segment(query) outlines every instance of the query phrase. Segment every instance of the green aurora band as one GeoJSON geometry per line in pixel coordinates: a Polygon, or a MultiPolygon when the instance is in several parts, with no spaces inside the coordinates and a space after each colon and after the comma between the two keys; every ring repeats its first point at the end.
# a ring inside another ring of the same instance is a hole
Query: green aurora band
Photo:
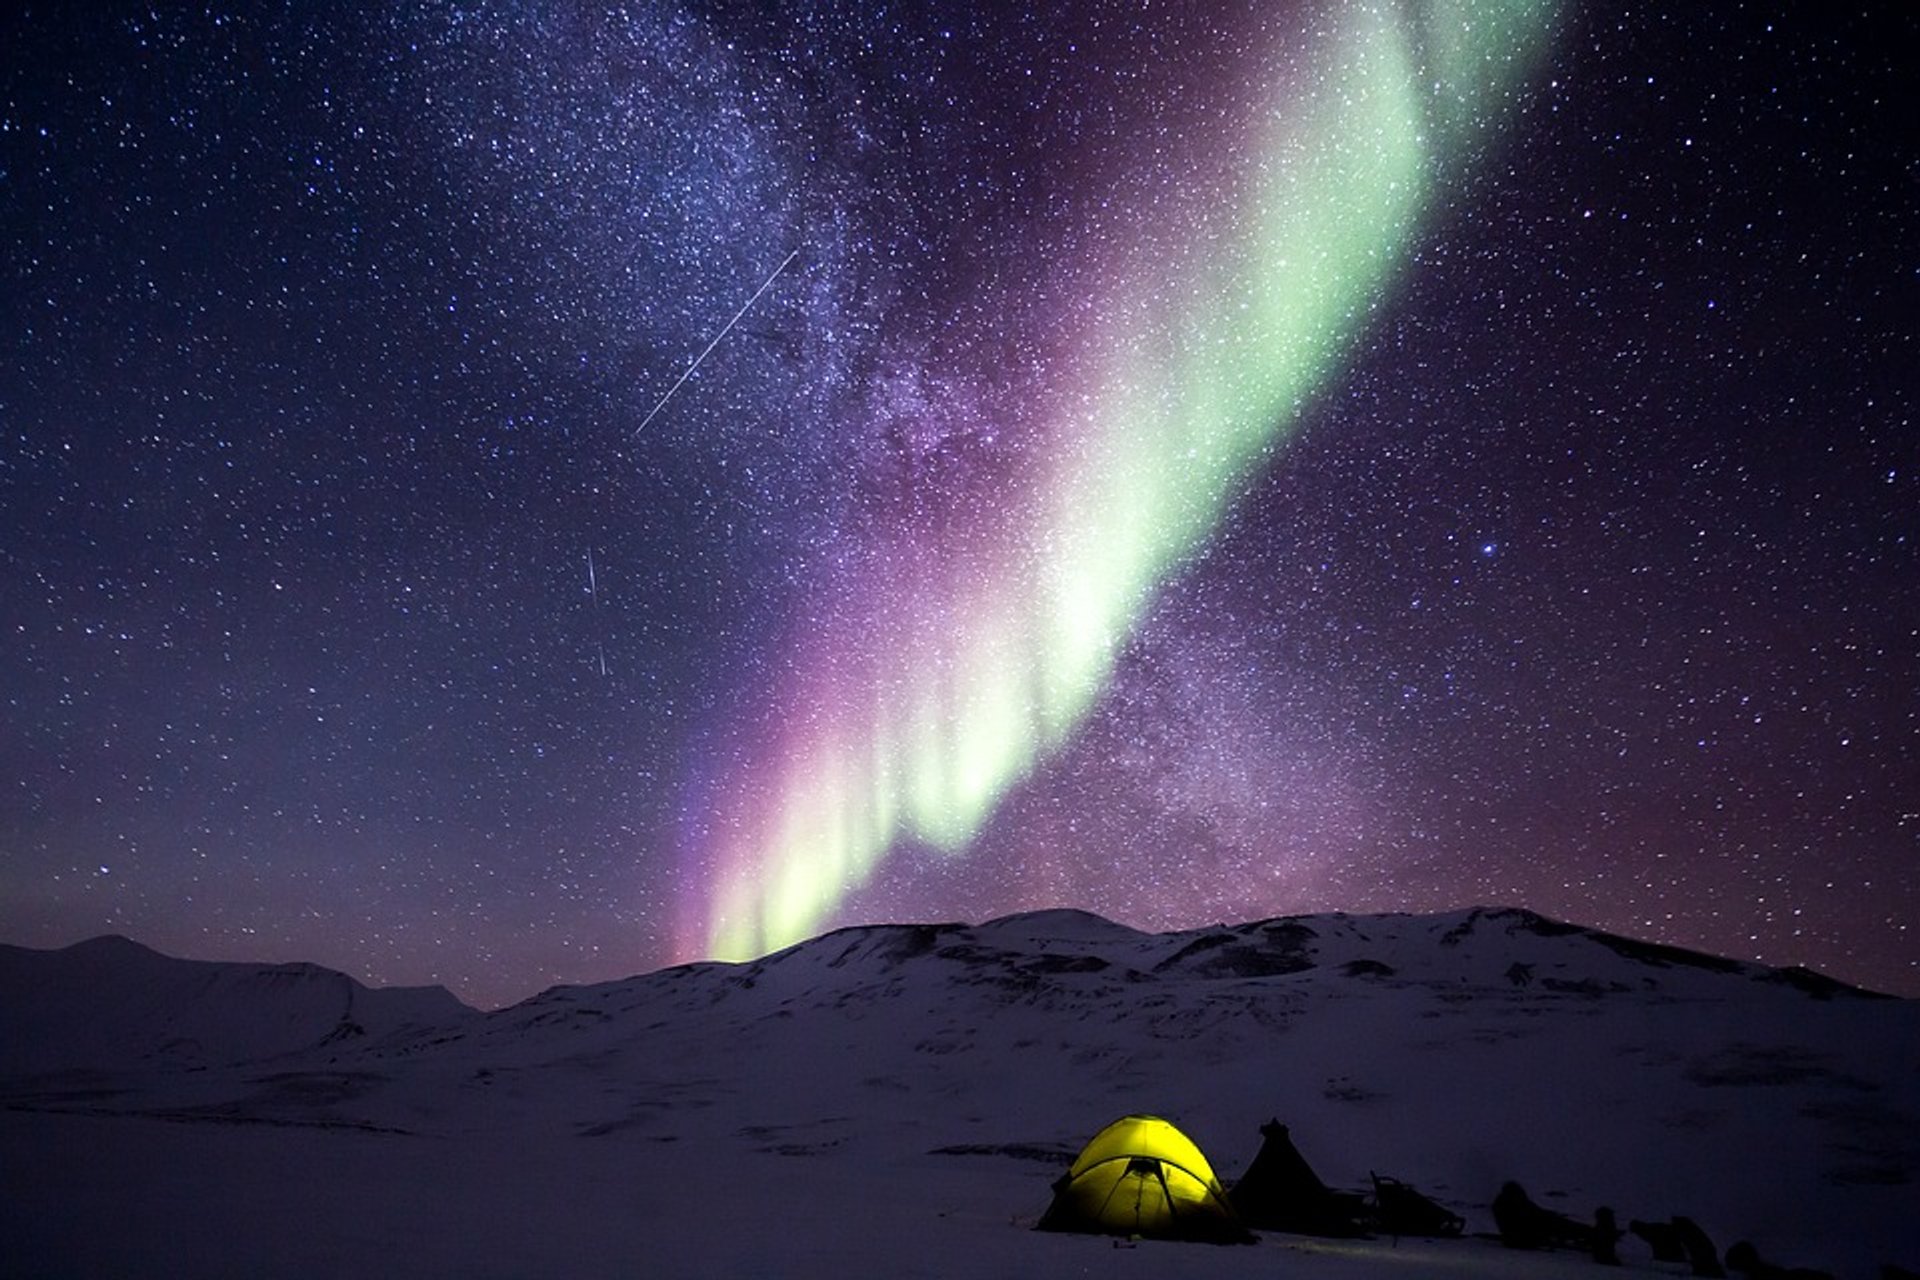
{"type": "Polygon", "coordinates": [[[732,778],[703,835],[704,894],[685,904],[678,943],[681,954],[746,959],[817,934],[899,840],[960,853],[1006,794],[1083,723],[1160,584],[1198,552],[1245,482],[1285,444],[1303,406],[1333,375],[1407,256],[1440,175],[1471,158],[1540,60],[1556,18],[1551,4],[1531,0],[1439,0],[1435,4],[1330,5],[1313,29],[1309,87],[1260,104],[1210,175],[1205,204],[1171,197],[1138,214],[1129,243],[1114,246],[1098,275],[1114,282],[1071,342],[1065,386],[1053,386],[1042,445],[1016,487],[937,540],[871,550],[852,580],[837,582],[832,615],[796,644],[765,758],[732,778]]]}

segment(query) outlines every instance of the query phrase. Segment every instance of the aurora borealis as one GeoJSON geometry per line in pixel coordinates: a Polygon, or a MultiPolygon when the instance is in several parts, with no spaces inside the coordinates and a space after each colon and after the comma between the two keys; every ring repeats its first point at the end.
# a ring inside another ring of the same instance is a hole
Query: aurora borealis
{"type": "MultiPolygon", "coordinates": [[[[1203,544],[1247,468],[1274,456],[1299,409],[1336,365],[1415,233],[1431,179],[1529,67],[1549,20],[1536,4],[1480,5],[1472,23],[1446,5],[1424,16],[1358,7],[1332,12],[1303,42],[1304,88],[1272,93],[1261,61],[1207,130],[1169,137],[1185,199],[1121,209],[1118,234],[1097,249],[1064,356],[1014,389],[1040,419],[985,479],[996,491],[928,532],[909,520],[904,541],[857,544],[855,571],[828,579],[825,612],[769,699],[780,708],[768,760],[754,762],[721,798],[716,887],[705,930],[687,939],[686,953],[744,959],[811,937],[902,837],[961,855],[1008,789],[1077,730],[1160,582],[1203,544]]],[[[971,502],[964,484],[939,502],[971,502]]]]}
{"type": "Polygon", "coordinates": [[[1020,15],[933,4],[708,3],[574,10],[483,2],[344,14],[24,10],[0,29],[0,227],[7,237],[0,488],[5,513],[0,938],[45,946],[113,930],[185,955],[316,959],[378,981],[441,981],[484,1003],[699,956],[752,954],[840,924],[1080,905],[1149,928],[1312,910],[1426,910],[1485,901],[1918,993],[1920,592],[1914,587],[1916,143],[1900,125],[1917,20],[1893,8],[1672,15],[1550,3],[1263,4],[1085,0],[1020,15]]]}

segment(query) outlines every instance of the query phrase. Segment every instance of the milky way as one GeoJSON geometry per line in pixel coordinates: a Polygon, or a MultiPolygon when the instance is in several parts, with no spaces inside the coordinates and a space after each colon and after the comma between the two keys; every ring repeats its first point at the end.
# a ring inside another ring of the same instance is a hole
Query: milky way
{"type": "Polygon", "coordinates": [[[0,674],[0,938],[45,946],[113,930],[185,955],[316,959],[380,981],[441,981],[488,1003],[700,955],[749,953],[837,923],[1079,905],[1152,928],[1308,910],[1417,910],[1503,901],[1624,931],[1920,993],[1920,744],[1914,316],[1920,314],[1912,14],[1744,10],[1673,16],[1595,6],[1074,2],[1018,14],[933,5],[714,3],[575,10],[447,3],[370,12],[31,10],[0,18],[0,339],[0,674]]]}

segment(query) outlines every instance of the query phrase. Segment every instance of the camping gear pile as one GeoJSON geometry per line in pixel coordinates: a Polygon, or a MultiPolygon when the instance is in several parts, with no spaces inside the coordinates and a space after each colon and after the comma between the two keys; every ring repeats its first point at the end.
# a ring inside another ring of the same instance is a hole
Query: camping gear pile
{"type": "Polygon", "coordinates": [[[1113,1122],[1093,1137],[1053,1188],[1053,1198],[1038,1229],[1228,1243],[1253,1241],[1252,1228],[1337,1237],[1383,1234],[1398,1236],[1459,1236],[1465,1220],[1397,1179],[1373,1174],[1373,1196],[1331,1190],[1321,1181],[1294,1146],[1287,1127],[1275,1120],[1261,1127],[1263,1146],[1245,1175],[1227,1193],[1196,1144],[1172,1123],[1156,1116],[1130,1115],[1113,1122]]]}

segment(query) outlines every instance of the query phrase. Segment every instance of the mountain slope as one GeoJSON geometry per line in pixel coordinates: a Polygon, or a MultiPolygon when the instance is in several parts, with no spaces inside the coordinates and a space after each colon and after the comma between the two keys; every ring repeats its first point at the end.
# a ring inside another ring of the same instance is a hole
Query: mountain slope
{"type": "MultiPolygon", "coordinates": [[[[1692,1215],[1723,1245],[1750,1236],[1770,1252],[1871,1277],[1880,1262],[1920,1258],[1911,1205],[1920,1170],[1920,1003],[1872,997],[1826,980],[1638,942],[1507,909],[1429,916],[1306,916],[1154,936],[1076,912],[1035,913],[987,922],[844,929],[745,965],[698,964],[592,987],[559,988],[492,1015],[452,1009],[434,1026],[318,1042],[266,1061],[184,1072],[157,1055],[95,1077],[84,1097],[45,1089],[43,1080],[0,1080],[0,1096],[17,1108],[87,1114],[433,1137],[471,1153],[549,1151],[565,1179],[602,1167],[626,1229],[679,1239],[707,1220],[688,1201],[736,1203],[743,1185],[772,1196],[831,1197],[862,1187],[907,1215],[963,1204],[1000,1227],[1038,1215],[1050,1181],[1090,1134],[1120,1113],[1154,1111],[1182,1124],[1230,1180],[1254,1155],[1259,1122],[1277,1116],[1328,1183],[1364,1190],[1370,1171],[1406,1179],[1490,1230],[1487,1202],[1504,1179],[1520,1179],[1540,1202],[1584,1216],[1604,1202],[1626,1219],[1692,1215]]],[[[844,1267],[872,1270],[885,1235],[833,1240],[844,1267]]],[[[785,1228],[822,1247],[831,1226],[802,1212],[785,1228]]],[[[246,1039],[237,1026],[206,1038],[233,1047],[246,1039]]],[[[12,984],[0,982],[0,1014],[12,1018],[12,984]]]]}

